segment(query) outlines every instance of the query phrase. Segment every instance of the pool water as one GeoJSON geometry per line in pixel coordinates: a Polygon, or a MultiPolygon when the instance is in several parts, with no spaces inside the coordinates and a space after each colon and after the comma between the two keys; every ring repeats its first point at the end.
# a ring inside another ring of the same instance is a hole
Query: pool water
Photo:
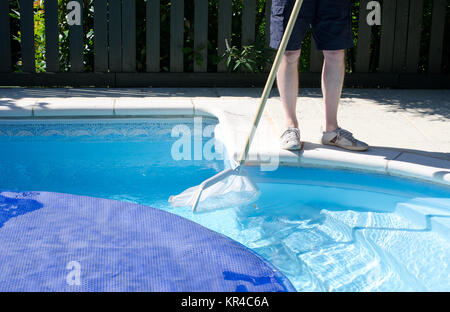
{"type": "MultiPolygon", "coordinates": [[[[196,144],[204,145],[211,138],[200,138],[192,121],[185,119],[116,119],[101,120],[0,121],[0,190],[19,191],[49,191],[91,196],[140,203],[180,215],[236,240],[264,257],[282,271],[299,291],[450,291],[450,188],[392,177],[351,171],[282,167],[272,172],[262,172],[255,168],[248,168],[249,173],[262,192],[254,203],[193,215],[189,208],[172,208],[167,201],[169,197],[201,182],[224,168],[224,160],[206,160],[195,157],[196,144]],[[193,134],[190,148],[191,160],[173,160],[172,147],[179,137],[172,137],[172,129],[178,125],[185,125],[193,134]]],[[[215,120],[203,119],[203,127],[216,124],[215,120]]]]}

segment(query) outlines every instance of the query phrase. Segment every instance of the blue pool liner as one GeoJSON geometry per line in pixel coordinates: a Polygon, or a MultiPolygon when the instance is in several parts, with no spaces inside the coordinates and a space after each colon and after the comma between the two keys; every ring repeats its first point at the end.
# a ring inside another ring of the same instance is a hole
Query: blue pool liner
{"type": "Polygon", "coordinates": [[[242,291],[273,292],[296,291],[288,279],[268,262],[241,244],[184,218],[164,211],[133,203],[66,194],[43,192],[0,192],[0,291],[191,291],[223,291],[227,292],[242,291]]]}

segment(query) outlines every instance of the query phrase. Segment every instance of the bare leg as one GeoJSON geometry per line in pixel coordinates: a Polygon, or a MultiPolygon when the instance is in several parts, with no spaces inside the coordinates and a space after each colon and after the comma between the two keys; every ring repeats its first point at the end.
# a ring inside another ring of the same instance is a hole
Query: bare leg
{"type": "Polygon", "coordinates": [[[338,106],[341,95],[343,85],[345,70],[345,50],[333,50],[328,51],[323,51],[324,57],[324,62],[322,74],[322,91],[325,103],[326,131],[332,131],[338,128],[337,116],[338,106]]]}
{"type": "Polygon", "coordinates": [[[296,115],[296,106],[298,91],[298,62],[301,50],[297,50],[295,51],[286,51],[283,57],[277,73],[277,86],[284,109],[285,115],[285,123],[287,128],[298,128],[298,121],[296,115]]]}

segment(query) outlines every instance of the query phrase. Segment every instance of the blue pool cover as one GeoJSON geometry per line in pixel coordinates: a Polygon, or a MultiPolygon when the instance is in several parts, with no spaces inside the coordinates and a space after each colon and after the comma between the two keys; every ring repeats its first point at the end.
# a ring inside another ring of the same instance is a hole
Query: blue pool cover
{"type": "Polygon", "coordinates": [[[74,195],[44,192],[0,192],[0,291],[294,291],[293,286],[279,271],[250,250],[236,242],[186,219],[164,211],[132,203],[74,195]]]}

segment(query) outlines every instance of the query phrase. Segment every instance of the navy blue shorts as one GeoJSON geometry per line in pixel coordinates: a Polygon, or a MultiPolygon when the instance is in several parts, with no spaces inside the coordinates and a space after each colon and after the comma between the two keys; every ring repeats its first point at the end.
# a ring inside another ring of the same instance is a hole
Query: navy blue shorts
{"type": "MultiPolygon", "coordinates": [[[[300,50],[303,39],[308,29],[312,28],[312,34],[318,50],[339,50],[353,47],[353,37],[351,25],[351,9],[352,5],[351,0],[304,0],[299,16],[294,27],[293,32],[287,46],[287,50],[300,50]]],[[[270,28],[270,47],[278,49],[295,2],[295,0],[272,0],[270,28]]]]}

